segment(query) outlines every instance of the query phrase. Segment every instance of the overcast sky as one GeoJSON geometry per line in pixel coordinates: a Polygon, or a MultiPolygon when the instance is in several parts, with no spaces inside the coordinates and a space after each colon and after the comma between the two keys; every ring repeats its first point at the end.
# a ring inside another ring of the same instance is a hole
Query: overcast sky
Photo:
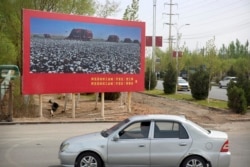
{"type": "MultiPolygon", "coordinates": [[[[206,42],[214,37],[215,37],[215,43],[218,50],[224,43],[227,47],[229,43],[238,39],[243,44],[250,39],[250,0],[172,0],[172,10],[172,14],[179,14],[172,16],[172,23],[177,25],[172,27],[172,34],[176,39],[176,30],[177,28],[182,35],[180,43],[180,47],[185,43],[190,50],[200,49],[206,46],[206,42]],[[183,24],[190,24],[190,25],[181,27],[183,24]]],[[[169,27],[163,23],[169,23],[169,15],[170,11],[169,6],[170,0],[156,0],[156,36],[163,36],[164,41],[162,49],[164,50],[169,47],[167,41],[169,34],[169,27]]],[[[146,35],[150,37],[153,33],[153,0],[140,0],[139,9],[139,20],[146,22],[146,35]]],[[[132,0],[113,0],[120,3],[120,12],[110,18],[122,19],[123,14],[127,6],[132,4],[132,0]]],[[[105,0],[98,0],[101,2],[105,2],[105,0]]]]}

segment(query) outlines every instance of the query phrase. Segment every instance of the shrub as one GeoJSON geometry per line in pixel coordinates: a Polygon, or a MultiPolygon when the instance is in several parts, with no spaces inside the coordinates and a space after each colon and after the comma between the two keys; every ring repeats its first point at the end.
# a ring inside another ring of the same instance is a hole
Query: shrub
{"type": "Polygon", "coordinates": [[[195,73],[190,76],[189,82],[191,90],[192,97],[197,100],[203,100],[207,98],[208,97],[209,89],[209,73],[202,67],[200,67],[195,73]]]}
{"type": "Polygon", "coordinates": [[[237,74],[237,73],[233,66],[231,66],[229,70],[227,72],[227,76],[236,76],[237,74]]]}
{"type": "Polygon", "coordinates": [[[250,106],[250,81],[247,76],[247,73],[245,76],[244,73],[241,73],[237,75],[237,81],[236,86],[242,88],[244,91],[245,96],[247,103],[248,106],[250,106]]]}
{"type": "Polygon", "coordinates": [[[35,102],[34,96],[32,95],[26,95],[26,96],[21,94],[21,86],[20,88],[21,77],[17,77],[12,81],[13,85],[13,117],[17,118],[22,117],[37,117],[39,113],[39,107],[35,102]]]}
{"type": "Polygon", "coordinates": [[[247,109],[247,104],[243,89],[238,87],[233,84],[230,84],[227,89],[228,99],[228,107],[233,111],[237,113],[244,114],[246,113],[247,109]]]}
{"type": "Polygon", "coordinates": [[[167,94],[172,94],[176,92],[177,76],[177,71],[174,66],[170,63],[168,64],[168,68],[163,79],[163,83],[164,93],[167,94]]]}
{"type": "Polygon", "coordinates": [[[151,90],[155,89],[155,88],[157,84],[157,78],[155,73],[154,73],[149,69],[147,69],[145,73],[145,79],[144,86],[146,90],[151,90]]]}
{"type": "MultiPolygon", "coordinates": [[[[121,93],[119,92],[105,92],[104,95],[104,99],[107,100],[113,100],[113,101],[118,99],[121,95],[121,93]]],[[[99,99],[101,97],[101,93],[99,93],[99,99]]]]}

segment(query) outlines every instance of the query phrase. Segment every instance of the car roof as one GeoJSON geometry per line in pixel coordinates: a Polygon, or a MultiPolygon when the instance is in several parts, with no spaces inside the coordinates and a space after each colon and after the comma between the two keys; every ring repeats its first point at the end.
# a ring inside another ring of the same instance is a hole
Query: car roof
{"type": "Polygon", "coordinates": [[[129,118],[132,121],[136,121],[151,120],[167,120],[183,122],[187,120],[186,119],[184,115],[174,115],[158,114],[151,114],[147,115],[139,115],[133,116],[129,118]]]}

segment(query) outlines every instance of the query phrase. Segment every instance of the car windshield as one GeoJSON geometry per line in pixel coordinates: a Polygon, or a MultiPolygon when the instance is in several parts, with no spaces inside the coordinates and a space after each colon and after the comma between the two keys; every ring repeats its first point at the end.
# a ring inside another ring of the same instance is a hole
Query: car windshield
{"type": "Polygon", "coordinates": [[[129,119],[126,119],[116,124],[110,128],[106,130],[101,131],[101,135],[104,137],[107,137],[115,131],[125,124],[129,122],[129,119]]]}
{"type": "Polygon", "coordinates": [[[179,79],[178,82],[181,83],[186,83],[188,82],[182,79],[179,79]]]}

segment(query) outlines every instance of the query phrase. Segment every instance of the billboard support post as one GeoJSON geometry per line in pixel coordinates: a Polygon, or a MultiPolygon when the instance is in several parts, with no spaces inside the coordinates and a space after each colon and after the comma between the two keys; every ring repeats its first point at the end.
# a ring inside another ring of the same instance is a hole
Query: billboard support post
{"type": "Polygon", "coordinates": [[[76,104],[75,106],[76,103],[75,98],[75,94],[73,92],[72,97],[72,118],[75,118],[75,108],[76,104]]]}
{"type": "Polygon", "coordinates": [[[129,92],[128,91],[127,102],[127,110],[130,114],[131,112],[131,94],[133,93],[129,92]]]}
{"type": "Polygon", "coordinates": [[[39,116],[42,117],[43,117],[42,108],[42,94],[39,94],[39,116]]]}
{"type": "Polygon", "coordinates": [[[97,104],[98,106],[98,97],[99,93],[97,91],[95,94],[95,108],[96,110],[98,108],[97,104]]]}
{"type": "Polygon", "coordinates": [[[104,92],[102,92],[101,95],[101,117],[104,118],[104,92]]]}

